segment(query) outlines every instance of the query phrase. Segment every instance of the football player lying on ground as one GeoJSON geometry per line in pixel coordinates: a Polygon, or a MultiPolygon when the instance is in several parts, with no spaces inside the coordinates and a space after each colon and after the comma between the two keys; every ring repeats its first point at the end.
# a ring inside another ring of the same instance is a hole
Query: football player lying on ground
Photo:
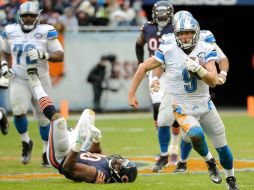
{"type": "Polygon", "coordinates": [[[87,109],[84,110],[74,130],[69,133],[67,129],[67,125],[65,119],[60,114],[56,112],[54,105],[43,89],[40,82],[36,68],[30,68],[27,70],[30,86],[34,89],[37,99],[44,114],[51,122],[49,137],[49,146],[47,153],[47,157],[50,164],[58,170],[60,174],[62,174],[67,178],[77,182],[98,183],[108,183],[119,182],[121,183],[134,182],[137,176],[137,168],[135,164],[129,160],[119,155],[106,156],[99,154],[102,152],[100,147],[101,131],[94,126],[95,118],[95,114],[93,110],[87,109]],[[88,148],[85,150],[81,150],[83,146],[88,148]]]}

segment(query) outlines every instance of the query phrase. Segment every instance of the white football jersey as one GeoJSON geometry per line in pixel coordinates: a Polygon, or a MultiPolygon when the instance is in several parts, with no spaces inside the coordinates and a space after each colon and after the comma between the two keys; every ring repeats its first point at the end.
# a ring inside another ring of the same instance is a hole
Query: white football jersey
{"type": "Polygon", "coordinates": [[[171,36],[164,36],[160,45],[158,49],[155,54],[155,58],[160,62],[165,63],[165,70],[167,77],[168,90],[170,94],[172,94],[176,101],[187,103],[191,101],[205,101],[210,100],[209,87],[206,83],[201,80],[195,78],[191,78],[185,66],[185,63],[188,57],[198,58],[200,62],[206,63],[212,60],[217,60],[217,53],[214,46],[212,44],[199,40],[196,46],[190,54],[188,55],[180,48],[178,46],[175,39],[171,36]]]}
{"type": "Polygon", "coordinates": [[[4,39],[3,48],[4,51],[12,55],[12,67],[14,71],[15,75],[24,79],[27,79],[27,73],[26,71],[28,66],[34,64],[38,69],[38,73],[40,77],[43,77],[49,75],[49,68],[47,60],[43,60],[31,61],[27,55],[28,50],[32,48],[38,49],[43,52],[49,52],[63,51],[63,49],[57,38],[58,34],[56,30],[53,26],[45,24],[37,25],[35,29],[28,33],[24,33],[21,28],[19,24],[11,24],[6,26],[3,35],[4,39]]]}

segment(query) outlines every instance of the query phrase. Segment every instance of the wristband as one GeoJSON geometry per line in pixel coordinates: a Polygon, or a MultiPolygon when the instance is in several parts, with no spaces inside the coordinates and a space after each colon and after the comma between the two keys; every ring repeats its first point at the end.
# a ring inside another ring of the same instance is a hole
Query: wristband
{"type": "Polygon", "coordinates": [[[197,72],[197,73],[201,78],[205,76],[205,75],[209,72],[205,69],[200,65],[200,67],[197,72]]]}
{"type": "Polygon", "coordinates": [[[160,79],[156,76],[155,75],[152,79],[152,81],[157,80],[158,80],[160,79]]]}
{"type": "Polygon", "coordinates": [[[220,71],[220,75],[221,74],[225,76],[227,76],[227,72],[225,71],[220,71]]]}

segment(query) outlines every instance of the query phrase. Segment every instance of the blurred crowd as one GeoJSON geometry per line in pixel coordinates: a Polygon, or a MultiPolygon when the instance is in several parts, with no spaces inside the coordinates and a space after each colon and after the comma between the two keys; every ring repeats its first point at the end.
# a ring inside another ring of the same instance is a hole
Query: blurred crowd
{"type": "MultiPolygon", "coordinates": [[[[47,23],[53,25],[60,31],[68,31],[77,32],[80,25],[81,26],[140,26],[144,24],[147,20],[146,14],[142,7],[142,0],[35,0],[39,5],[42,10],[40,18],[41,18],[41,23],[47,23]]],[[[18,9],[21,3],[25,2],[27,0],[0,0],[0,26],[2,27],[8,24],[18,22],[18,9]]]]}

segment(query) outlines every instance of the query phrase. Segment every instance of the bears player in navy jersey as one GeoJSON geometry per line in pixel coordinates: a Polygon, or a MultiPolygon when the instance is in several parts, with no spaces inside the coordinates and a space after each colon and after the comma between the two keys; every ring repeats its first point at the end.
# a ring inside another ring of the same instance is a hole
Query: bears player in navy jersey
{"type": "Polygon", "coordinates": [[[101,131],[95,127],[95,114],[93,110],[87,109],[84,110],[74,130],[70,133],[67,129],[67,125],[65,119],[60,114],[56,112],[54,105],[42,87],[36,67],[32,68],[28,68],[27,70],[29,82],[35,93],[36,97],[43,112],[47,118],[51,121],[51,125],[49,135],[49,144],[47,152],[47,157],[51,165],[67,178],[77,182],[98,183],[112,183],[116,182],[121,183],[134,182],[137,176],[137,166],[128,159],[116,154],[109,156],[101,155],[102,151],[100,146],[101,136],[101,131]]]}
{"type": "Polygon", "coordinates": [[[31,88],[28,83],[28,77],[26,71],[27,66],[35,65],[38,69],[43,86],[47,93],[50,93],[51,89],[51,83],[49,73],[49,68],[48,61],[55,62],[61,62],[64,58],[64,51],[58,39],[58,34],[53,26],[45,24],[39,24],[40,14],[41,10],[39,10],[38,3],[34,2],[24,2],[20,7],[18,12],[19,22],[18,24],[10,24],[5,27],[3,33],[3,42],[1,63],[3,76],[8,79],[11,79],[10,92],[10,102],[14,118],[14,123],[17,130],[20,135],[22,143],[22,151],[21,160],[23,164],[28,164],[31,158],[31,154],[33,146],[33,142],[30,138],[28,131],[28,121],[26,116],[30,103],[32,103],[34,115],[38,122],[41,138],[43,142],[42,166],[49,166],[46,157],[46,152],[48,141],[48,134],[50,125],[50,121],[43,115],[37,103],[31,88]]]}
{"type": "MultiPolygon", "coordinates": [[[[171,143],[168,150],[169,138],[164,135],[170,133],[170,128],[158,128],[157,123],[158,114],[160,103],[166,87],[166,80],[164,75],[163,68],[158,68],[153,71],[150,71],[147,73],[149,82],[149,87],[153,82],[159,78],[160,83],[160,87],[154,87],[157,88],[161,88],[156,92],[151,89],[150,94],[153,105],[153,117],[155,124],[155,126],[158,130],[158,137],[160,148],[160,156],[153,167],[153,172],[158,172],[162,171],[163,167],[168,165],[168,154],[170,154],[171,163],[176,164],[178,160],[178,154],[179,128],[177,123],[175,122],[172,127],[172,134],[171,143]],[[156,73],[160,73],[158,77],[154,77],[156,73]]],[[[136,42],[136,54],[138,61],[138,63],[142,63],[144,60],[144,47],[146,43],[147,45],[150,57],[154,55],[155,50],[157,50],[160,42],[161,36],[165,34],[172,33],[173,31],[172,21],[174,13],[173,7],[170,1],[159,1],[154,4],[152,11],[152,15],[153,21],[145,23],[141,30],[140,34],[136,42]]]]}

